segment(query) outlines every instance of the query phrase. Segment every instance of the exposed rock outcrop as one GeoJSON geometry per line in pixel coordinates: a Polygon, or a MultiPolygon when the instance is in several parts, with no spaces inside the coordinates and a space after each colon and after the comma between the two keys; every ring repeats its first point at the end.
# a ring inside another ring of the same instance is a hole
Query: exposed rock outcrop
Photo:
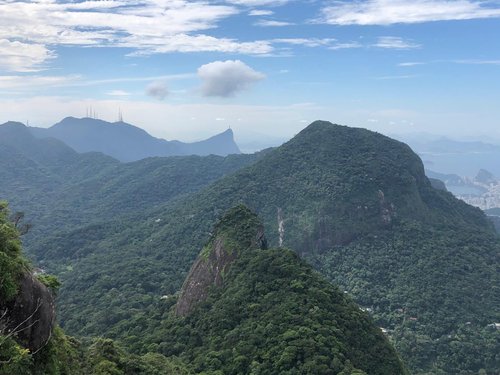
{"type": "Polygon", "coordinates": [[[45,345],[50,339],[55,322],[55,308],[54,297],[47,287],[40,282],[30,273],[24,274],[19,282],[19,290],[17,296],[11,300],[6,302],[0,300],[0,331],[7,335],[11,335],[23,346],[35,352],[45,345]]]}
{"type": "Polygon", "coordinates": [[[245,206],[239,205],[228,211],[216,226],[215,230],[211,238],[194,263],[183,285],[175,310],[177,316],[187,316],[197,304],[205,300],[211,287],[218,287],[222,285],[224,277],[233,262],[238,258],[242,251],[251,248],[258,248],[263,249],[267,248],[267,241],[265,237],[263,227],[256,215],[245,206]]]}

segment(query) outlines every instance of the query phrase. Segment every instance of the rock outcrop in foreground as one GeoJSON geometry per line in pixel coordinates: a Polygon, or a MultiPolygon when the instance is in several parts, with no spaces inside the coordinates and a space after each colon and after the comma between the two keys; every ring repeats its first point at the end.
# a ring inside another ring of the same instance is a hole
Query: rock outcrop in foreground
{"type": "Polygon", "coordinates": [[[51,336],[55,322],[55,305],[53,296],[49,289],[39,281],[30,273],[25,273],[19,282],[19,287],[17,295],[11,300],[7,301],[0,301],[0,330],[7,335],[12,335],[22,346],[27,348],[32,352],[36,352],[48,342],[51,336]]]}

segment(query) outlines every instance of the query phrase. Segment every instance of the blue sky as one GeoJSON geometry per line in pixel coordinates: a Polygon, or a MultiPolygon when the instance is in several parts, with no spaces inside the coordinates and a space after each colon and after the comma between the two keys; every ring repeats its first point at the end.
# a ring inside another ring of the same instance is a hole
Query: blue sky
{"type": "Polygon", "coordinates": [[[333,1],[255,0],[197,1],[177,0],[107,1],[3,0],[0,6],[0,121],[17,120],[39,126],[49,126],[66,116],[83,117],[90,106],[104,120],[115,121],[120,107],[126,121],[141,127],[158,137],[187,140],[200,139],[232,126],[241,142],[272,143],[292,136],[314,119],[322,119],[353,126],[360,126],[390,134],[426,132],[460,138],[470,137],[500,141],[500,1],[388,0],[333,1]]]}

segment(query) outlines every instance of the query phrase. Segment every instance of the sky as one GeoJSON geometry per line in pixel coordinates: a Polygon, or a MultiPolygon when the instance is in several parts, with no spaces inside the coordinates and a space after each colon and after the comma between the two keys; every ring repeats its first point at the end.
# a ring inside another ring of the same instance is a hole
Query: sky
{"type": "Polygon", "coordinates": [[[351,126],[363,127],[387,134],[430,133],[459,139],[472,138],[500,142],[500,1],[454,0],[369,0],[347,1],[319,0],[230,0],[222,1],[152,0],[135,1],[121,0],[88,1],[44,0],[31,1],[0,0],[0,123],[12,120],[43,127],[50,126],[67,116],[83,117],[90,113],[103,120],[116,121],[120,110],[125,121],[140,127],[157,137],[187,141],[199,140],[231,127],[238,141],[251,148],[270,145],[291,137],[313,121],[320,119],[351,126]]]}

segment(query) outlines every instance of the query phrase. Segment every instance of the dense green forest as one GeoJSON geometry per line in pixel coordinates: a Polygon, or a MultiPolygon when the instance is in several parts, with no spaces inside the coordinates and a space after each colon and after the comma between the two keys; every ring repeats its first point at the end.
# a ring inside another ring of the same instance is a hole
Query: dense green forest
{"type": "Polygon", "coordinates": [[[267,152],[248,155],[232,155],[225,157],[211,155],[206,157],[192,156],[161,158],[150,158],[130,163],[123,163],[99,153],[89,153],[79,154],[61,142],[54,139],[38,139],[32,136],[28,128],[18,123],[8,123],[0,126],[0,176],[0,191],[3,198],[19,211],[25,211],[30,221],[36,224],[27,236],[26,242],[29,248],[31,237],[39,239],[49,234],[94,222],[111,222],[118,216],[142,216],[146,210],[189,193],[196,191],[223,176],[252,163],[267,152]]]}
{"type": "MultiPolygon", "coordinates": [[[[453,374],[496,373],[500,367],[498,332],[489,325],[499,321],[499,298],[497,265],[500,244],[491,224],[482,212],[455,199],[450,193],[434,189],[426,177],[420,159],[404,144],[366,130],[349,128],[316,121],[287,143],[210,178],[200,177],[210,169],[193,170],[193,179],[199,178],[204,182],[171,198],[160,198],[142,207],[138,204],[130,211],[120,211],[108,216],[106,206],[92,205],[85,200],[79,201],[80,207],[70,200],[64,210],[53,210],[49,203],[59,204],[56,198],[34,205],[34,224],[44,235],[25,239],[31,256],[64,282],[58,298],[60,323],[70,333],[80,337],[104,334],[121,342],[128,350],[140,354],[151,350],[137,336],[160,325],[171,303],[169,297],[179,290],[191,264],[213,230],[212,225],[228,208],[243,202],[263,218],[270,246],[282,245],[291,248],[370,312],[377,325],[384,328],[413,373],[453,374]],[[87,210],[93,214],[74,219],[87,210]],[[57,228],[50,223],[51,214],[57,222],[57,228]]],[[[95,180],[98,192],[105,186],[107,172],[103,170],[101,180],[95,180]]],[[[21,191],[8,187],[9,196],[21,201],[21,191]]],[[[142,160],[164,164],[176,163],[169,158],[142,160]]],[[[167,182],[174,188],[177,180],[174,173],[167,182]]],[[[133,163],[113,167],[134,170],[133,163]]],[[[128,182],[120,180],[126,197],[128,182]]],[[[30,204],[26,200],[23,211],[30,212],[30,204]]],[[[113,190],[102,195],[102,203],[113,190]]],[[[32,195],[42,194],[33,187],[32,195]]],[[[110,194],[109,207],[114,205],[110,194]]]]}
{"type": "MultiPolygon", "coordinates": [[[[397,354],[369,316],[339,290],[334,287],[289,249],[265,249],[259,219],[244,206],[237,206],[229,211],[216,226],[209,242],[202,250],[197,262],[210,263],[224,271],[222,285],[205,285],[209,295],[185,317],[177,317],[171,314],[159,326],[146,331],[137,340],[154,346],[165,355],[178,355],[190,364],[196,373],[217,374],[407,374],[397,354]],[[258,243],[262,244],[264,249],[256,247],[258,243]]],[[[203,267],[194,267],[186,282],[199,289],[208,271],[203,267]]],[[[189,286],[178,299],[189,298],[186,293],[198,293],[189,286]]]]}
{"type": "MultiPolygon", "coordinates": [[[[101,338],[89,340],[83,343],[69,337],[56,325],[49,333],[49,340],[36,350],[31,349],[23,338],[25,333],[29,334],[38,323],[38,319],[31,325],[16,322],[16,317],[11,315],[11,310],[19,293],[22,293],[21,282],[23,275],[32,274],[32,268],[28,260],[24,256],[21,249],[20,235],[17,227],[11,220],[8,208],[5,202],[0,201],[0,362],[0,375],[133,375],[137,374],[152,375],[176,375],[189,373],[185,365],[175,358],[167,358],[158,353],[146,353],[140,356],[128,353],[118,345],[111,340],[101,338]]],[[[59,286],[57,281],[52,275],[42,274],[37,276],[40,281],[50,287],[59,286]]]]}
{"type": "MultiPolygon", "coordinates": [[[[0,374],[81,375],[122,375],[143,374],[147,375],[190,374],[300,374],[407,374],[395,351],[369,316],[339,290],[331,285],[293,252],[283,249],[266,250],[256,249],[248,238],[262,227],[257,218],[245,207],[236,207],[219,223],[212,238],[200,255],[203,262],[209,256],[208,252],[227,252],[234,255],[220,288],[210,288],[206,299],[186,317],[177,317],[172,307],[177,298],[170,298],[161,325],[152,328],[133,338],[150,350],[139,355],[128,353],[112,340],[103,338],[88,340],[83,343],[65,335],[61,328],[55,327],[44,345],[33,353],[16,334],[25,328],[9,329],[9,315],[2,308],[21,291],[19,286],[21,274],[32,272],[21,252],[18,232],[14,225],[8,221],[6,204],[0,203],[0,253],[2,276],[0,330],[0,374]],[[222,239],[224,249],[220,250],[214,243],[222,239]]],[[[52,284],[57,285],[52,276],[40,275],[40,280],[51,280],[52,284]]]]}

